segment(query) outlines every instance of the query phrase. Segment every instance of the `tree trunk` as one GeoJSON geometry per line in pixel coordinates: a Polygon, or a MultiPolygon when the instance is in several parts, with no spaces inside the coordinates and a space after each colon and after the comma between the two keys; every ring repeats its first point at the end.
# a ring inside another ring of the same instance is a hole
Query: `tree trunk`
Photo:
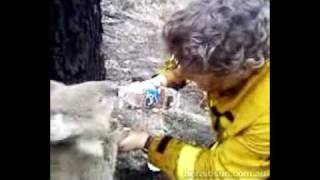
{"type": "Polygon", "coordinates": [[[104,65],[104,60],[100,52],[100,47],[102,40],[102,32],[101,15],[100,0],[50,0],[49,6],[50,10],[50,19],[49,38],[50,48],[49,52],[50,58],[50,79],[60,81],[66,84],[71,84],[94,80],[105,80],[106,72],[104,65]]]}

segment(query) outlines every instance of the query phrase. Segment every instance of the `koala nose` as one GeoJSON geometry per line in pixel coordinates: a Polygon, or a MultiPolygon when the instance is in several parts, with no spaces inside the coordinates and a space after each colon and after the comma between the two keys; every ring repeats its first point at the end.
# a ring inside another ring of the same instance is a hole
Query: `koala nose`
{"type": "Polygon", "coordinates": [[[109,88],[105,93],[107,94],[105,95],[118,96],[118,88],[111,87],[113,88],[109,88]]]}
{"type": "Polygon", "coordinates": [[[110,123],[110,128],[114,130],[118,128],[118,122],[114,120],[111,120],[110,123]]]}
{"type": "Polygon", "coordinates": [[[118,96],[119,96],[119,88],[118,87],[113,90],[115,95],[118,96]]]}

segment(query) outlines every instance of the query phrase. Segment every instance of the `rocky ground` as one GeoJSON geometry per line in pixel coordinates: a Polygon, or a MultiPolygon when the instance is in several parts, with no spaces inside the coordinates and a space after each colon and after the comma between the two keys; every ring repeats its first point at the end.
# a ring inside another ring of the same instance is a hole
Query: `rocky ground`
{"type": "MultiPolygon", "coordinates": [[[[166,56],[163,43],[161,40],[161,32],[163,24],[170,16],[173,12],[182,8],[188,4],[191,0],[102,0],[101,5],[102,9],[103,37],[103,42],[102,49],[106,63],[105,66],[107,70],[107,79],[115,82],[120,85],[128,84],[134,81],[140,81],[148,79],[156,72],[166,56]]],[[[152,133],[161,133],[168,134],[194,144],[205,146],[212,142],[215,133],[211,131],[208,113],[201,106],[201,101],[203,94],[193,86],[189,85],[180,91],[181,96],[180,101],[180,105],[176,108],[163,111],[159,110],[132,109],[128,106],[115,112],[114,117],[118,119],[123,125],[135,129],[148,131],[152,133]]],[[[165,179],[164,175],[160,173],[153,173],[149,171],[146,165],[146,156],[140,151],[126,153],[119,153],[118,162],[115,178],[120,180],[131,179],[165,179]]]]}

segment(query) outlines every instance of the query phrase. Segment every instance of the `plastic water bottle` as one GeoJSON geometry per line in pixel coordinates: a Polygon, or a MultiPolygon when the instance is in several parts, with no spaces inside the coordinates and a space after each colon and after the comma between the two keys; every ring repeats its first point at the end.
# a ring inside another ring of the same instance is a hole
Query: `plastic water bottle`
{"type": "Polygon", "coordinates": [[[119,93],[119,97],[124,101],[130,104],[132,107],[137,108],[151,109],[154,108],[167,108],[175,106],[177,101],[178,93],[174,89],[154,86],[143,82],[136,82],[124,87],[120,87],[119,93]]]}

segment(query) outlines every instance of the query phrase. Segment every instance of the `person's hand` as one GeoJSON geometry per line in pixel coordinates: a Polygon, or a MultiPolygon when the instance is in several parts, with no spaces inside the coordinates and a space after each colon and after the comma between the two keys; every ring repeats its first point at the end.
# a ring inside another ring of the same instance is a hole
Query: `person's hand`
{"type": "Polygon", "coordinates": [[[141,132],[133,131],[129,133],[129,135],[119,142],[119,149],[122,151],[129,151],[139,149],[143,149],[144,146],[149,136],[148,133],[144,132],[141,132]]]}
{"type": "Polygon", "coordinates": [[[131,94],[135,94],[139,95],[144,94],[145,90],[152,89],[154,89],[159,86],[157,86],[157,81],[154,81],[153,79],[149,79],[151,80],[148,80],[140,82],[134,82],[130,84],[123,86],[122,85],[119,89],[119,97],[123,97],[125,98],[131,95],[131,94]]]}
{"type": "Polygon", "coordinates": [[[151,79],[144,81],[146,83],[150,83],[157,87],[163,86],[166,87],[167,85],[167,80],[165,76],[161,74],[160,74],[155,77],[151,79]]]}
{"type": "Polygon", "coordinates": [[[149,89],[159,88],[161,86],[166,86],[167,82],[167,81],[164,75],[159,75],[151,79],[139,82],[134,82],[130,84],[123,86],[122,85],[119,89],[119,96],[124,96],[131,93],[141,94],[142,93],[146,90],[149,89]]]}
{"type": "Polygon", "coordinates": [[[157,90],[164,84],[166,79],[163,75],[159,75],[154,78],[145,81],[139,82],[134,82],[130,84],[123,86],[119,87],[118,94],[119,97],[125,102],[129,103],[131,106],[136,107],[143,107],[145,102],[145,96],[146,90],[157,90]]]}

